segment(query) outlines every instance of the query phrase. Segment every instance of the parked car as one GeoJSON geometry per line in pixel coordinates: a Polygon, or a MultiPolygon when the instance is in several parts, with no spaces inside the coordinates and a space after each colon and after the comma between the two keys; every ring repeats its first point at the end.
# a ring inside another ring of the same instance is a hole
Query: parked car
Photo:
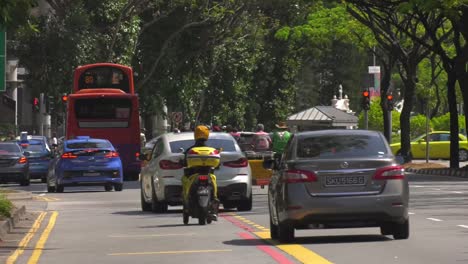
{"type": "Polygon", "coordinates": [[[27,156],[29,155],[29,152],[24,152],[18,144],[13,141],[8,142],[0,142],[0,182],[6,183],[9,182],[18,182],[22,186],[27,186],[30,184],[29,169],[29,164],[27,156]]]}
{"type": "Polygon", "coordinates": [[[105,191],[110,191],[114,188],[117,191],[122,191],[123,187],[123,178],[122,163],[118,153],[110,142],[105,139],[97,139],[84,136],[80,136],[75,139],[64,140],[63,144],[59,144],[57,154],[48,170],[47,183],[48,192],[64,192],[64,187],[73,186],[104,186],[105,191]]]}
{"type": "MultiPolygon", "coordinates": [[[[159,136],[156,141],[150,155],[141,155],[148,161],[146,166],[142,168],[140,175],[141,187],[141,206],[143,211],[165,212],[168,208],[168,205],[174,206],[182,204],[182,189],[181,180],[183,176],[183,167],[180,162],[184,157],[184,151],[194,144],[194,136],[193,132],[185,132],[181,133],[169,133],[159,136]]],[[[235,139],[230,134],[219,132],[210,134],[207,145],[216,148],[222,148],[220,166],[214,173],[216,175],[218,188],[218,197],[225,208],[236,208],[240,211],[247,211],[252,209],[252,197],[251,170],[248,161],[242,152],[235,139]]]]}
{"type": "Polygon", "coordinates": [[[265,140],[269,143],[271,142],[271,138],[268,134],[262,135],[256,135],[255,132],[240,132],[240,137],[238,141],[240,147],[246,156],[249,162],[252,172],[252,184],[261,186],[262,188],[268,185],[272,174],[272,170],[263,167],[263,161],[266,160],[273,159],[274,156],[270,146],[266,149],[261,149],[256,147],[255,141],[261,139],[265,140]]]}
{"type": "MultiPolygon", "coordinates": [[[[293,135],[286,148],[283,156],[279,164],[275,165],[275,171],[269,186],[268,199],[271,237],[282,242],[289,242],[293,240],[295,229],[321,228],[366,227],[380,227],[382,235],[392,235],[396,239],[405,239],[409,237],[409,226],[408,205],[409,193],[408,182],[403,169],[397,162],[386,140],[380,132],[360,130],[324,130],[320,131],[302,132],[293,135]]],[[[275,161],[266,161],[265,166],[273,166],[275,161]]]]}
{"type": "MultiPolygon", "coordinates": [[[[429,138],[429,157],[432,159],[450,159],[450,131],[433,131],[428,134],[429,138]]],[[[419,159],[424,159],[426,156],[426,134],[424,134],[411,141],[411,154],[412,158],[419,159]]],[[[468,161],[468,139],[464,134],[459,134],[459,157],[460,161],[468,161]]],[[[393,153],[396,155],[400,154],[401,147],[401,143],[395,143],[390,145],[393,153]]]]}
{"type": "Polygon", "coordinates": [[[29,173],[31,179],[41,179],[44,184],[46,181],[49,165],[52,159],[52,153],[48,147],[46,142],[44,139],[37,137],[31,137],[30,139],[18,141],[18,143],[22,148],[24,152],[29,152],[28,161],[29,159],[29,173]]]}

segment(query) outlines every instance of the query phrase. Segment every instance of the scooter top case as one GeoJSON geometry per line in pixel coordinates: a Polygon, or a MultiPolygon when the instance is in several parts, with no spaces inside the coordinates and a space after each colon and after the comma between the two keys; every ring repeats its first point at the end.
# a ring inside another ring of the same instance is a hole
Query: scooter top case
{"type": "Polygon", "coordinates": [[[215,168],[219,166],[220,162],[220,151],[214,148],[210,147],[193,147],[195,148],[190,149],[187,154],[187,166],[188,168],[195,167],[211,167],[215,168]]]}

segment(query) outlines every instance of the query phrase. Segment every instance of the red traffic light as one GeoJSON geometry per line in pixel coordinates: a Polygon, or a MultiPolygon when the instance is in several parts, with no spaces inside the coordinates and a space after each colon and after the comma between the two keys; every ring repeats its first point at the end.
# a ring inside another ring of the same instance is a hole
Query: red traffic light
{"type": "Polygon", "coordinates": [[[369,91],[365,90],[367,91],[363,91],[362,95],[365,97],[369,97],[370,94],[369,91]]]}
{"type": "Polygon", "coordinates": [[[66,95],[62,95],[61,99],[62,97],[62,102],[65,103],[67,102],[68,98],[68,96],[66,95]]]}
{"type": "Polygon", "coordinates": [[[387,100],[392,101],[393,99],[393,95],[387,95],[387,100]]]}
{"type": "Polygon", "coordinates": [[[39,100],[36,96],[33,100],[33,104],[34,106],[38,106],[39,104],[39,100]]]}

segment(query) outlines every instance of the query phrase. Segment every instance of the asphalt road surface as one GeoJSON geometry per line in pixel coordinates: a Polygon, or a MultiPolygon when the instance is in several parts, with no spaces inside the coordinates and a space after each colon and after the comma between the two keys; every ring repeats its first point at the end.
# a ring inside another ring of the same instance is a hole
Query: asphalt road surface
{"type": "Polygon", "coordinates": [[[14,185],[2,185],[2,187],[34,191],[35,198],[27,203],[28,210],[37,213],[36,228],[24,233],[31,236],[28,244],[21,247],[9,247],[14,254],[9,263],[65,263],[69,264],[98,263],[303,263],[356,263],[383,264],[390,263],[429,264],[468,263],[468,182],[462,179],[437,176],[410,176],[410,215],[411,234],[409,239],[396,241],[389,237],[381,236],[378,228],[315,230],[297,230],[295,244],[279,245],[270,240],[266,189],[254,188],[254,209],[249,212],[223,211],[218,222],[200,227],[195,219],[191,219],[190,225],[183,226],[180,207],[169,207],[170,212],[162,214],[141,212],[138,182],[126,182],[124,192],[104,192],[102,187],[86,187],[66,188],[64,193],[50,194],[45,192],[45,185],[37,183],[25,188],[14,185]]]}

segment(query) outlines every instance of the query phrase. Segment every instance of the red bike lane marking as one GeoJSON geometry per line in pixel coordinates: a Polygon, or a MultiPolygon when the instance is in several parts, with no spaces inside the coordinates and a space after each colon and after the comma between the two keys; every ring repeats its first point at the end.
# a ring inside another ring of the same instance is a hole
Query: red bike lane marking
{"type": "Polygon", "coordinates": [[[238,233],[238,235],[242,238],[246,240],[252,240],[257,239],[261,243],[260,245],[256,245],[256,248],[260,250],[268,255],[272,258],[278,263],[283,264],[294,264],[290,260],[285,257],[280,251],[275,249],[276,248],[272,246],[263,241],[262,239],[255,236],[251,234],[253,232],[255,232],[255,230],[249,226],[244,224],[240,221],[231,216],[225,215],[220,216],[222,217],[236,226],[250,232],[250,233],[244,232],[238,233]]]}

